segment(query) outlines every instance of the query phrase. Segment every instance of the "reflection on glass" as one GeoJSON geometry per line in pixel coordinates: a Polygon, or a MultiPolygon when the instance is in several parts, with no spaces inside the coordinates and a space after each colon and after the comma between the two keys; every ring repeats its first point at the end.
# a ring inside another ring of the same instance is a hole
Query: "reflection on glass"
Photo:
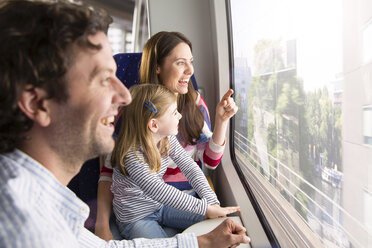
{"type": "Polygon", "coordinates": [[[364,143],[367,144],[372,145],[372,106],[367,106],[363,108],[363,129],[364,143]]]}
{"type": "MultiPolygon", "coordinates": [[[[353,32],[364,32],[364,40],[371,39],[371,28],[362,28],[369,25],[351,21],[358,18],[356,9],[361,11],[364,7],[351,0],[315,0],[311,1],[297,0],[263,0],[259,1],[231,0],[232,31],[236,101],[240,109],[235,118],[235,154],[242,160],[247,162],[239,166],[254,166],[297,211],[302,218],[321,239],[326,247],[372,247],[372,234],[366,223],[372,223],[365,219],[371,216],[365,208],[370,202],[370,198],[363,196],[372,192],[372,171],[370,163],[372,159],[372,147],[365,147],[362,133],[363,107],[372,103],[371,65],[360,62],[364,51],[371,59],[372,43],[365,44],[363,48],[353,47],[358,36],[353,32]]],[[[372,18],[371,12],[366,20],[372,18]]]]}

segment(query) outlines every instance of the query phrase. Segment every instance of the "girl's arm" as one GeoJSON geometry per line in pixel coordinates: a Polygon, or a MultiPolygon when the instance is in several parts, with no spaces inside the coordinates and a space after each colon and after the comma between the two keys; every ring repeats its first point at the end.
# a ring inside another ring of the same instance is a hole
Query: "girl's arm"
{"type": "Polygon", "coordinates": [[[189,182],[201,198],[205,198],[209,205],[219,204],[217,197],[213,191],[210,187],[203,173],[199,167],[195,162],[186,152],[179,143],[175,136],[169,137],[170,146],[170,150],[169,155],[172,159],[177,165],[188,180],[189,182]]]}
{"type": "MultiPolygon", "coordinates": [[[[206,215],[206,211],[208,203],[206,199],[198,199],[194,197],[184,193],[177,189],[172,186],[168,185],[162,180],[162,176],[167,168],[162,166],[160,173],[150,173],[148,165],[138,159],[133,153],[129,153],[125,159],[126,169],[129,175],[130,179],[134,181],[135,184],[139,186],[144,193],[144,197],[149,197],[153,200],[174,208],[202,215],[206,215]]],[[[137,151],[137,155],[139,155],[140,151],[137,151]]]]}

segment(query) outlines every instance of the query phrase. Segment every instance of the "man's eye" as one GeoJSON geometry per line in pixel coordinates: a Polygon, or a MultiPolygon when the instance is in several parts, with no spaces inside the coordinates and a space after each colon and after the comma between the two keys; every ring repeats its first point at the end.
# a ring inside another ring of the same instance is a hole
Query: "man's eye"
{"type": "Polygon", "coordinates": [[[106,77],[108,78],[104,78],[102,81],[103,84],[106,85],[110,83],[110,77],[106,77]]]}

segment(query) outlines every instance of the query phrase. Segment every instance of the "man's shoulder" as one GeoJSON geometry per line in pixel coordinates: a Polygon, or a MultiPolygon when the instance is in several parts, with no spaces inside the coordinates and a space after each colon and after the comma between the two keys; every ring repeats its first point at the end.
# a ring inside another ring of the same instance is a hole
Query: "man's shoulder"
{"type": "Polygon", "coordinates": [[[9,204],[9,207],[15,211],[18,209],[15,205],[20,205],[27,204],[27,206],[32,206],[35,200],[35,192],[39,191],[39,184],[33,175],[32,175],[34,171],[28,170],[24,167],[15,159],[11,156],[1,154],[0,157],[0,200],[1,198],[0,205],[9,204]]]}
{"type": "Polygon", "coordinates": [[[17,153],[13,152],[15,153],[12,153],[0,154],[0,164],[1,168],[0,173],[0,184],[2,184],[2,181],[10,178],[14,178],[18,176],[16,175],[20,175],[19,169],[20,171],[20,165],[15,158],[17,153]]]}
{"type": "Polygon", "coordinates": [[[30,216],[29,211],[35,206],[37,206],[39,188],[37,183],[32,176],[29,175],[29,172],[15,163],[1,156],[0,159],[0,165],[2,169],[0,171],[0,207],[3,211],[0,211],[0,219],[6,222],[10,216],[9,222],[14,216],[14,221],[11,223],[4,223],[1,221],[1,225],[19,225],[23,226],[27,221],[30,216]]]}
{"type": "Polygon", "coordinates": [[[0,216],[0,247],[24,247],[25,244],[21,244],[27,239],[31,232],[35,232],[39,227],[30,224],[33,217],[37,210],[32,208],[34,207],[33,200],[29,198],[26,191],[22,192],[22,190],[19,186],[18,180],[21,180],[17,178],[12,178],[6,182],[2,180],[0,188],[0,209],[1,207],[0,216]]]}
{"type": "Polygon", "coordinates": [[[25,201],[20,201],[14,197],[8,194],[3,196],[4,191],[2,189],[0,199],[0,208],[2,209],[0,212],[0,247],[38,247],[42,248],[47,247],[64,247],[72,247],[71,244],[76,245],[76,240],[70,238],[70,232],[66,232],[67,225],[62,224],[58,225],[51,223],[55,221],[61,223],[60,218],[56,218],[59,220],[53,220],[52,216],[49,214],[44,215],[48,208],[43,204],[35,205],[37,204],[26,204],[25,201]]]}
{"type": "MultiPolygon", "coordinates": [[[[52,244],[67,244],[60,247],[69,247],[77,241],[71,235],[64,217],[56,207],[56,201],[52,200],[46,190],[42,188],[36,177],[31,176],[32,172],[27,171],[27,168],[19,167],[19,173],[12,177],[6,178],[0,177],[0,247],[51,247],[52,244]]],[[[60,196],[54,195],[58,198],[60,196]]]]}

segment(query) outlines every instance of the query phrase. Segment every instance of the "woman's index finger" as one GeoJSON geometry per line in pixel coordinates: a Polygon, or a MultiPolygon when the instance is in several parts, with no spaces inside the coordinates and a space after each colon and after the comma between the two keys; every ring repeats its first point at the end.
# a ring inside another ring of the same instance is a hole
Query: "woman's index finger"
{"type": "Polygon", "coordinates": [[[225,94],[223,97],[223,99],[228,100],[229,98],[234,92],[232,89],[229,89],[225,94]]]}

